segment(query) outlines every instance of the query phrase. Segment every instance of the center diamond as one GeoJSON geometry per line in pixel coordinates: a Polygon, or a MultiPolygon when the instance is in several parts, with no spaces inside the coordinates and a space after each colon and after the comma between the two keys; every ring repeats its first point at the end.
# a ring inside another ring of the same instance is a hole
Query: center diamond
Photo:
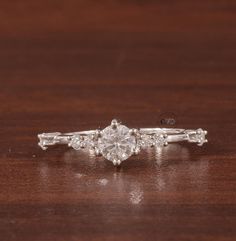
{"type": "Polygon", "coordinates": [[[133,153],[136,146],[136,138],[130,133],[130,129],[127,127],[123,125],[118,124],[116,125],[112,125],[107,127],[103,130],[102,131],[101,136],[98,141],[98,145],[99,149],[104,157],[114,163],[114,165],[119,165],[121,161],[123,161],[130,157],[133,153]]]}

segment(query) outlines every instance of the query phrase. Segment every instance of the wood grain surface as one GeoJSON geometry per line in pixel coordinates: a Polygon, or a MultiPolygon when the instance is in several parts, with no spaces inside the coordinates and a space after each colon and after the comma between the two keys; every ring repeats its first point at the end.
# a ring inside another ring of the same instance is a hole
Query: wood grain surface
{"type": "Polygon", "coordinates": [[[136,240],[167,240],[174,241],[194,240],[236,241],[236,42],[236,2],[232,0],[183,0],[177,1],[127,0],[106,0],[13,1],[1,0],[0,5],[0,210],[0,241],[21,241],[136,240]],[[121,169],[114,168],[111,162],[61,146],[42,151],[37,145],[37,133],[57,131],[66,132],[107,126],[114,116],[130,127],[167,126],[160,122],[164,118],[175,118],[176,124],[167,127],[197,128],[201,127],[209,131],[208,137],[209,143],[201,147],[187,143],[170,145],[161,151],[148,150],[122,163],[121,169]]]}

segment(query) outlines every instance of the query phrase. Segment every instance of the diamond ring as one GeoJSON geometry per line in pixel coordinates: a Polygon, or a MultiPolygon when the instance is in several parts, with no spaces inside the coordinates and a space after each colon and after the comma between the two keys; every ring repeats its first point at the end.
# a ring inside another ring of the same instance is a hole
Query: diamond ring
{"type": "Polygon", "coordinates": [[[166,146],[170,143],[185,141],[195,143],[200,146],[207,142],[206,136],[208,132],[200,128],[195,130],[187,129],[163,128],[149,128],[131,129],[114,119],[109,126],[102,130],[92,130],[69,133],[61,133],[59,132],[38,134],[39,141],[39,145],[44,151],[50,146],[58,144],[65,144],[77,150],[84,149],[94,152],[97,156],[101,155],[106,159],[112,162],[116,166],[121,164],[121,162],[127,159],[134,154],[138,154],[143,149],[151,147],[161,148],[166,146]]]}

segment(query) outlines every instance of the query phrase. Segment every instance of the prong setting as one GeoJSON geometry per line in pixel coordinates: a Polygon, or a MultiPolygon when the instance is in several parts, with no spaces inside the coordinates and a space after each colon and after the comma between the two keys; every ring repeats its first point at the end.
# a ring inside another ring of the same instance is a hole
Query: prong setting
{"type": "Polygon", "coordinates": [[[111,123],[111,125],[102,130],[103,134],[101,138],[98,139],[98,147],[105,158],[113,162],[117,165],[118,162],[118,164],[123,161],[129,158],[133,153],[133,151],[136,145],[136,137],[130,133],[130,129],[127,127],[118,123],[115,119],[111,123]]]}
{"type": "Polygon", "coordinates": [[[121,163],[121,161],[119,160],[113,160],[113,165],[115,166],[119,166],[121,163]]]}
{"type": "Polygon", "coordinates": [[[98,128],[95,132],[94,139],[96,139],[97,141],[97,139],[102,137],[102,131],[99,129],[98,128]]]}
{"type": "Polygon", "coordinates": [[[114,118],[111,122],[111,127],[114,129],[116,129],[120,123],[115,119],[114,118]]]}
{"type": "Polygon", "coordinates": [[[162,136],[164,136],[162,137],[166,139],[168,136],[165,132],[162,136]]]}
{"type": "Polygon", "coordinates": [[[139,130],[135,128],[133,128],[129,130],[130,134],[134,136],[139,136],[139,130]]]}
{"type": "Polygon", "coordinates": [[[139,146],[136,146],[136,147],[133,152],[135,154],[133,155],[138,155],[140,153],[141,149],[139,146]]]}
{"type": "Polygon", "coordinates": [[[40,146],[42,150],[47,150],[49,148],[45,146],[42,144],[44,143],[40,143],[39,141],[38,146],[40,146]]]}
{"type": "Polygon", "coordinates": [[[94,149],[96,157],[97,156],[101,156],[102,155],[100,150],[98,149],[100,148],[95,147],[94,149]]]}

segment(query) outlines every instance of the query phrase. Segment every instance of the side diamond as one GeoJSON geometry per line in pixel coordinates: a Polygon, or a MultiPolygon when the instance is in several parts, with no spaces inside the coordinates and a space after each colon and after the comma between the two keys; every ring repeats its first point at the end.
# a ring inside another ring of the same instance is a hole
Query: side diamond
{"type": "Polygon", "coordinates": [[[72,147],[76,150],[78,150],[82,148],[85,148],[90,150],[94,149],[94,148],[96,145],[95,141],[93,140],[93,136],[85,136],[77,135],[79,136],[74,136],[69,144],[72,147]]]}
{"type": "Polygon", "coordinates": [[[162,147],[166,145],[167,143],[166,137],[164,135],[160,134],[156,134],[153,136],[154,142],[155,147],[162,147]]]}
{"type": "Polygon", "coordinates": [[[81,143],[81,137],[79,136],[74,136],[69,144],[69,146],[70,146],[76,150],[78,150],[82,148],[81,143]]]}
{"type": "Polygon", "coordinates": [[[207,132],[200,128],[196,131],[196,139],[199,146],[201,146],[205,143],[207,142],[206,136],[207,132]]]}
{"type": "Polygon", "coordinates": [[[141,136],[141,137],[139,141],[139,145],[143,148],[152,147],[154,144],[154,140],[152,135],[144,134],[142,135],[141,136]]]}

